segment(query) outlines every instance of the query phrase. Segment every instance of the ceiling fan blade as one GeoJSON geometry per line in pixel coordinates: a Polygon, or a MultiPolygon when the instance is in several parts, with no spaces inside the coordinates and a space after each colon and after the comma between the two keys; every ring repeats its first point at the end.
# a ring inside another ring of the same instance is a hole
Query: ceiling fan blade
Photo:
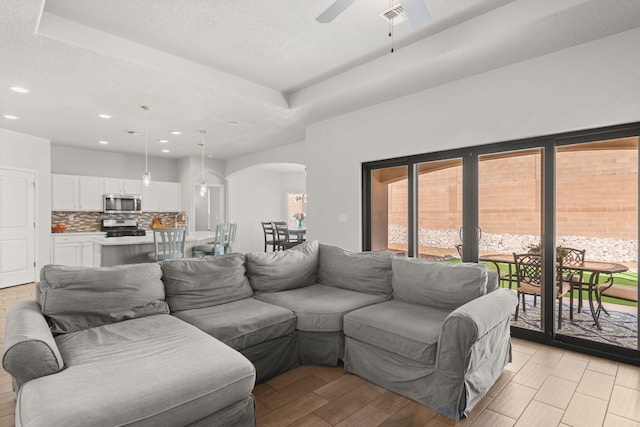
{"type": "Polygon", "coordinates": [[[315,19],[321,23],[326,23],[330,22],[350,6],[356,0],[337,0],[315,19]]]}
{"type": "Polygon", "coordinates": [[[406,13],[407,17],[411,24],[415,28],[420,28],[425,26],[431,22],[432,18],[423,0],[402,0],[401,2],[404,9],[406,13]]]}

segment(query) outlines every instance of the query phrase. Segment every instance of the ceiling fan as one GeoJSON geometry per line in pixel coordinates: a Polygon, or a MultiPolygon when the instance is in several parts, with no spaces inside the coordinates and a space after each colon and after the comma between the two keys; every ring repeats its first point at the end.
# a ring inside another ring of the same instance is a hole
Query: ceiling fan
{"type": "MultiPolygon", "coordinates": [[[[432,19],[432,18],[423,0],[402,0],[401,3],[409,21],[414,28],[420,28],[427,25],[432,19]]],[[[350,6],[356,0],[337,0],[315,19],[321,23],[329,23],[350,6]]]]}

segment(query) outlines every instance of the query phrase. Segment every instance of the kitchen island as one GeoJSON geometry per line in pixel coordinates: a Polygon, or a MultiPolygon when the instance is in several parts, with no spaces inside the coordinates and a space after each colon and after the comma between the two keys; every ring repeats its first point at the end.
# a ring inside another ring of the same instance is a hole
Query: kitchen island
{"type": "MultiPolygon", "coordinates": [[[[93,241],[94,253],[94,265],[105,267],[124,264],[130,264],[150,262],[154,262],[154,256],[155,250],[152,230],[147,230],[147,236],[107,237],[98,238],[93,241]]],[[[185,257],[194,257],[194,247],[214,240],[215,233],[206,232],[195,232],[187,233],[185,245],[185,257]]]]}

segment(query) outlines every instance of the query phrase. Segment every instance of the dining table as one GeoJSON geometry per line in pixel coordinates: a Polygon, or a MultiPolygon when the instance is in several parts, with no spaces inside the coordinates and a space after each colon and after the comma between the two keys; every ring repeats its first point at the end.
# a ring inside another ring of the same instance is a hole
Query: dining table
{"type": "MultiPolygon", "coordinates": [[[[605,261],[585,260],[580,262],[563,263],[563,269],[588,273],[589,279],[585,284],[588,285],[588,297],[590,309],[596,326],[599,330],[602,330],[599,320],[600,314],[603,310],[607,315],[608,313],[603,306],[601,297],[603,292],[610,288],[613,284],[613,274],[628,271],[628,266],[618,263],[605,261]]],[[[517,282],[515,267],[515,260],[512,254],[488,254],[479,256],[479,261],[484,262],[490,262],[494,264],[503,281],[508,281],[510,285],[517,282]],[[501,265],[506,265],[508,272],[502,272],[501,265]]]]}
{"type": "Polygon", "coordinates": [[[306,228],[288,228],[288,230],[289,240],[295,242],[303,242],[305,238],[306,232],[306,228]]]}

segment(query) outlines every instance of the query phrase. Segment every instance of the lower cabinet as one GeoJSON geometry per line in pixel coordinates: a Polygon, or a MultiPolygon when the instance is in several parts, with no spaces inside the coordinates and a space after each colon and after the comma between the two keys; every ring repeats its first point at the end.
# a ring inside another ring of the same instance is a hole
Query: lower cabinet
{"type": "Polygon", "coordinates": [[[52,236],[51,263],[59,265],[93,267],[94,265],[94,239],[102,235],[97,233],[94,235],[88,235],[74,236],[70,235],[52,236]]]}

